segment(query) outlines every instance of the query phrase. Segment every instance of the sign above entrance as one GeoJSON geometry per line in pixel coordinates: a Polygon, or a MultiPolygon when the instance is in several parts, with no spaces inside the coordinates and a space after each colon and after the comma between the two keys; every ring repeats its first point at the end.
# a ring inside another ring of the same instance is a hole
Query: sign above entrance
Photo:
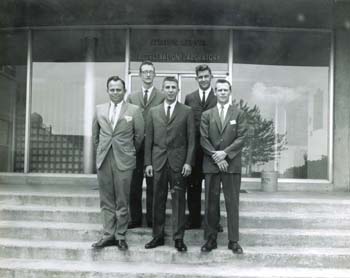
{"type": "Polygon", "coordinates": [[[131,61],[139,61],[150,60],[154,62],[190,63],[228,63],[228,41],[229,35],[227,31],[188,30],[132,30],[131,35],[131,61]]]}

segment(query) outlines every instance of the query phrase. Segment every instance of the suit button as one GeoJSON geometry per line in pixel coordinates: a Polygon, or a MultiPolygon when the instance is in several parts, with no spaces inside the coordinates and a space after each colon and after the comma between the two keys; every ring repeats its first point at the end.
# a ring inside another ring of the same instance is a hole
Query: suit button
{"type": "Polygon", "coordinates": [[[223,139],[221,139],[220,142],[223,142],[223,139]]]}

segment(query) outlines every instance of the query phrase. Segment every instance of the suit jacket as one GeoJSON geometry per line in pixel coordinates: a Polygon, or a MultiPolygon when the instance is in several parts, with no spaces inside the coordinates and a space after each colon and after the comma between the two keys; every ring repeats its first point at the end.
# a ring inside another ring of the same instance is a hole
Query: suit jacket
{"type": "Polygon", "coordinates": [[[212,88],[206,100],[204,107],[202,107],[201,99],[199,94],[199,90],[197,90],[187,95],[186,95],[184,104],[189,106],[192,108],[194,115],[195,123],[196,135],[198,146],[199,144],[200,132],[200,125],[202,113],[207,110],[212,108],[213,107],[217,104],[217,97],[216,97],[213,89],[212,88]]]}
{"type": "Polygon", "coordinates": [[[147,119],[146,127],[145,148],[145,166],[152,165],[154,170],[158,171],[162,169],[168,159],[171,169],[177,172],[181,171],[185,163],[193,166],[194,160],[195,142],[194,121],[192,109],[184,104],[177,102],[169,122],[167,121],[163,103],[150,109],[147,119]]]}
{"type": "Polygon", "coordinates": [[[132,104],[124,102],[123,101],[118,120],[114,129],[109,119],[109,113],[110,103],[101,104],[96,106],[96,111],[93,123],[93,139],[94,143],[97,148],[96,155],[96,166],[98,170],[103,162],[110,148],[112,148],[118,169],[123,171],[133,169],[136,167],[136,152],[141,146],[144,136],[144,122],[140,108],[132,104]]]}
{"type": "Polygon", "coordinates": [[[127,99],[126,101],[129,103],[136,105],[141,108],[143,117],[146,124],[146,122],[147,116],[150,109],[151,108],[160,104],[164,101],[165,97],[164,94],[154,87],[149,97],[146,105],[144,105],[143,96],[143,91],[141,90],[130,94],[127,99]]]}
{"type": "Polygon", "coordinates": [[[212,155],[212,151],[223,150],[227,153],[227,157],[225,158],[229,165],[228,168],[228,173],[241,173],[241,151],[243,147],[246,130],[246,126],[243,113],[239,108],[234,105],[229,105],[223,126],[222,128],[217,105],[209,110],[205,111],[202,115],[200,130],[201,134],[200,142],[204,152],[203,165],[203,173],[218,173],[219,169],[217,165],[211,157],[212,155]]]}

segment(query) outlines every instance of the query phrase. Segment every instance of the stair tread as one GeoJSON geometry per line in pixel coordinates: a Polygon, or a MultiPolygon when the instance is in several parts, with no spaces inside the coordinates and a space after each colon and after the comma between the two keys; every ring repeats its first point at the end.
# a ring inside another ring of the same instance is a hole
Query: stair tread
{"type": "MultiPolygon", "coordinates": [[[[46,228],[51,229],[58,229],[81,230],[98,231],[102,229],[102,225],[100,224],[81,223],[61,222],[37,221],[15,221],[0,221],[0,228],[6,227],[23,228],[30,228],[41,229],[46,228]]],[[[240,228],[240,234],[261,234],[282,235],[280,234],[289,235],[300,235],[321,236],[325,235],[340,236],[350,236],[350,229],[304,229],[282,228],[240,228]]],[[[147,233],[151,234],[153,229],[144,227],[140,227],[128,231],[128,233],[147,233]]],[[[199,229],[195,230],[186,230],[185,237],[187,233],[202,233],[204,229],[199,229]]],[[[226,233],[226,230],[223,232],[226,233]]]]}
{"type": "Polygon", "coordinates": [[[0,259],[0,269],[19,269],[42,270],[61,272],[75,272],[73,273],[86,272],[111,273],[155,274],[167,275],[171,274],[184,275],[199,275],[203,277],[293,277],[311,277],[324,278],[328,277],[341,278],[346,278],[350,277],[350,269],[334,268],[325,269],[321,268],[281,267],[235,266],[219,263],[207,265],[170,264],[145,263],[139,262],[90,262],[75,261],[53,260],[13,259],[0,259]]]}
{"type": "MultiPolygon", "coordinates": [[[[245,254],[280,254],[288,255],[292,254],[297,255],[308,255],[313,256],[318,255],[322,256],[339,255],[350,255],[350,248],[328,247],[311,247],[279,246],[248,246],[246,247],[242,244],[245,254]]],[[[92,242],[76,241],[57,241],[51,240],[47,241],[5,238],[0,238],[0,246],[15,247],[47,248],[50,249],[81,249],[94,251],[91,247],[92,242]]],[[[136,245],[132,245],[129,247],[129,251],[133,251],[149,253],[151,254],[163,251],[164,252],[172,252],[177,253],[173,246],[167,245],[161,246],[155,249],[148,250],[144,249],[145,242],[136,245]]],[[[186,253],[200,254],[201,252],[198,247],[199,246],[188,246],[188,252],[186,253]]],[[[225,245],[219,245],[217,250],[216,248],[215,253],[230,252],[225,245]]],[[[113,246],[103,250],[113,249],[117,248],[113,246]]]]}
{"type": "MultiPolygon", "coordinates": [[[[350,219],[350,213],[341,213],[333,214],[335,213],[315,212],[290,212],[282,211],[278,212],[274,211],[240,211],[240,216],[248,217],[271,218],[276,218],[299,219],[317,218],[320,219],[350,219]]],[[[11,211],[40,211],[55,212],[59,211],[66,212],[76,212],[99,213],[101,210],[97,207],[65,206],[58,206],[36,205],[8,205],[0,204],[0,210],[11,211]]],[[[221,216],[226,217],[226,211],[221,211],[221,216]]],[[[169,214],[171,213],[171,209],[167,209],[165,213],[169,214]]]]}

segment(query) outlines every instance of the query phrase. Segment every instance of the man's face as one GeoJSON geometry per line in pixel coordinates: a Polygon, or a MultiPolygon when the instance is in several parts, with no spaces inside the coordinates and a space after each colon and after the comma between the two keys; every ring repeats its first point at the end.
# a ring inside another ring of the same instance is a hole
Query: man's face
{"type": "Polygon", "coordinates": [[[153,66],[149,65],[143,65],[139,74],[141,79],[143,83],[149,85],[153,85],[153,81],[155,77],[155,72],[153,66]]]}
{"type": "Polygon", "coordinates": [[[110,98],[110,100],[116,104],[120,103],[124,98],[125,92],[122,82],[118,80],[119,81],[113,81],[113,80],[109,82],[107,92],[110,98]]]}
{"type": "Polygon", "coordinates": [[[216,86],[215,90],[216,92],[217,100],[219,104],[226,104],[229,100],[229,99],[231,92],[230,87],[228,83],[217,83],[216,86]]]}
{"type": "Polygon", "coordinates": [[[165,95],[166,101],[169,103],[173,103],[175,100],[176,102],[177,96],[179,91],[177,83],[174,81],[165,81],[163,84],[163,91],[165,95]]]}
{"type": "Polygon", "coordinates": [[[206,90],[210,87],[212,78],[212,76],[209,71],[210,70],[205,70],[203,71],[199,71],[197,76],[196,79],[199,85],[199,86],[202,90],[206,90]]]}

